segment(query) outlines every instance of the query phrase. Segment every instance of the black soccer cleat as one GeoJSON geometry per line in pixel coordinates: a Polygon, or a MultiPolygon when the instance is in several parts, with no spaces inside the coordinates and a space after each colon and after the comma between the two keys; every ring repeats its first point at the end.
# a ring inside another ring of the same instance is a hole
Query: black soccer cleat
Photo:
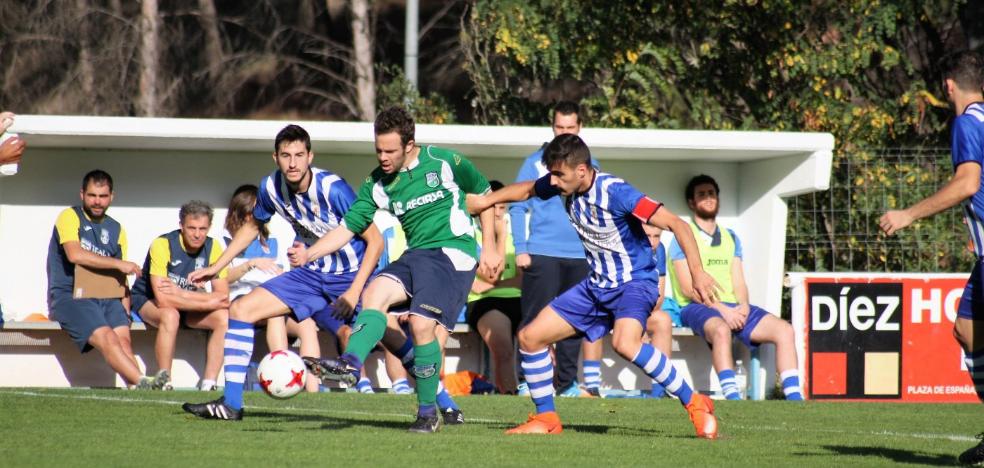
{"type": "Polygon", "coordinates": [[[959,463],[964,466],[984,466],[984,433],[977,434],[977,438],[981,439],[981,442],[977,445],[963,452],[958,458],[959,463]]]}
{"type": "Polygon", "coordinates": [[[418,415],[416,421],[412,424],[408,430],[409,432],[420,433],[434,433],[438,431],[440,423],[438,416],[424,416],[418,415]]]}
{"type": "Polygon", "coordinates": [[[442,417],[444,425],[457,425],[464,424],[464,420],[462,411],[458,409],[448,408],[442,411],[442,417]]]}
{"type": "Polygon", "coordinates": [[[310,372],[324,383],[328,381],[338,381],[344,383],[350,387],[354,386],[359,380],[359,369],[350,364],[343,359],[322,359],[306,356],[302,358],[306,366],[310,372]]]}
{"type": "Polygon", "coordinates": [[[237,410],[225,404],[224,397],[221,397],[216,400],[199,404],[189,403],[183,403],[182,409],[187,412],[204,419],[215,419],[240,421],[243,417],[243,409],[237,410]]]}

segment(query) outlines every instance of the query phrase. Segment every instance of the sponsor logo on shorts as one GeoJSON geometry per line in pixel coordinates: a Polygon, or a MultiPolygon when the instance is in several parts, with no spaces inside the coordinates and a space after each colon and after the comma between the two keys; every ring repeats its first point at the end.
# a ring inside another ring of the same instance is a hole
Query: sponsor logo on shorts
{"type": "Polygon", "coordinates": [[[436,314],[443,314],[443,311],[439,308],[426,304],[421,304],[419,307],[422,309],[429,311],[436,314]]]}

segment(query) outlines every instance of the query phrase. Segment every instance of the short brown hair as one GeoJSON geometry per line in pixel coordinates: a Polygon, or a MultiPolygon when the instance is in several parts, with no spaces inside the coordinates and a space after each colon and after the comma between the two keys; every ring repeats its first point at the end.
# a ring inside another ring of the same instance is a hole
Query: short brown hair
{"type": "Polygon", "coordinates": [[[401,107],[397,106],[393,106],[384,110],[377,115],[374,124],[375,135],[380,135],[396,131],[400,136],[402,145],[407,145],[410,141],[415,139],[415,123],[413,118],[408,111],[401,107]]]}

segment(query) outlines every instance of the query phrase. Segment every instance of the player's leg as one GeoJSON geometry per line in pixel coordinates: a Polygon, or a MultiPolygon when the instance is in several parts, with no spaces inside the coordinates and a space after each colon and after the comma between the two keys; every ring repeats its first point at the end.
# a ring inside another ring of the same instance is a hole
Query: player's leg
{"type": "Polygon", "coordinates": [[[554,434],[562,432],[562,426],[555,409],[553,380],[554,368],[548,348],[554,342],[577,335],[577,330],[549,304],[536,317],[531,323],[519,330],[517,337],[519,345],[521,363],[532,400],[536,408],[536,414],[531,416],[527,422],[507,431],[508,434],[543,433],[554,434]]]}
{"type": "MultiPolygon", "coordinates": [[[[590,342],[577,336],[558,341],[554,346],[554,350],[556,366],[555,387],[561,396],[582,396],[582,392],[578,386],[577,379],[583,344],[590,342]]],[[[545,279],[545,287],[549,295],[545,304],[572,288],[588,276],[589,267],[585,259],[577,259],[544,257],[554,264],[548,271],[556,272],[556,278],[545,279]]],[[[597,354],[600,358],[600,340],[597,345],[597,354]]]]}
{"type": "Polygon", "coordinates": [[[789,323],[755,306],[751,306],[748,319],[741,335],[745,335],[750,328],[749,341],[753,343],[773,343],[776,347],[776,368],[780,375],[780,380],[782,388],[787,400],[803,401],[793,329],[789,323]]]}
{"type": "Polygon", "coordinates": [[[145,323],[157,328],[157,334],[155,342],[155,355],[159,370],[171,372],[175,347],[181,320],[180,312],[176,309],[171,307],[159,307],[154,300],[147,300],[138,311],[145,323]]]}
{"type": "Polygon", "coordinates": [[[206,345],[206,363],[202,381],[201,381],[198,389],[211,390],[215,387],[224,359],[225,337],[228,329],[229,317],[229,309],[219,309],[209,312],[185,312],[185,321],[188,326],[195,329],[210,330],[206,345]]]}
{"type": "Polygon", "coordinates": [[[582,346],[583,364],[582,368],[583,374],[585,391],[590,395],[596,397],[600,397],[601,377],[601,360],[603,353],[603,338],[592,342],[587,340],[583,340],[582,346]]]}
{"type": "MultiPolygon", "coordinates": [[[[408,373],[411,374],[415,359],[414,342],[408,335],[410,331],[408,323],[405,330],[401,320],[405,322],[410,318],[406,315],[396,315],[392,313],[387,316],[387,329],[381,342],[387,354],[387,368],[389,373],[389,366],[398,364],[404,371],[402,375],[403,383],[393,379],[393,373],[389,374],[394,383],[394,391],[399,393],[398,385],[406,385],[406,393],[412,393],[406,380],[408,373]]],[[[443,383],[439,381],[436,395],[438,408],[446,425],[464,424],[463,413],[444,387],[443,383]]],[[[441,342],[441,349],[444,349],[444,343],[447,337],[445,328],[439,327],[436,331],[441,342]]]]}
{"type": "MultiPolygon", "coordinates": [[[[298,322],[291,318],[286,318],[286,328],[284,336],[284,346],[277,349],[287,349],[289,340],[286,336],[296,336],[300,341],[299,351],[301,356],[321,357],[320,345],[318,334],[319,329],[317,325],[314,321],[309,319],[298,322]]],[[[319,391],[320,383],[318,378],[309,374],[306,382],[305,391],[315,393],[319,391]]],[[[276,319],[269,319],[268,322],[272,321],[276,319]]],[[[268,339],[269,337],[269,328],[268,330],[268,339]]]]}
{"type": "Polygon", "coordinates": [[[681,319],[684,325],[692,329],[695,334],[705,339],[711,348],[712,364],[717,374],[722,391],[726,399],[737,400],[741,398],[734,370],[732,347],[733,332],[718,311],[710,307],[697,303],[691,303],[681,309],[681,319]]]}
{"type": "MultiPolygon", "coordinates": [[[[646,324],[646,328],[649,340],[654,347],[665,355],[668,360],[671,356],[672,348],[672,320],[668,314],[658,309],[653,309],[648,318],[646,324]]],[[[651,379],[651,391],[649,395],[652,398],[662,398],[666,393],[665,388],[655,379],[651,379]]]]}
{"type": "MultiPolygon", "coordinates": [[[[408,297],[401,282],[393,277],[381,274],[372,279],[362,295],[362,307],[352,328],[352,332],[339,359],[304,359],[308,368],[323,380],[338,380],[352,386],[358,382],[364,362],[372,350],[383,337],[387,329],[387,320],[386,312],[390,305],[406,301],[408,297]]],[[[389,270],[399,263],[395,262],[386,269],[389,270]]]]}
{"type": "Polygon", "coordinates": [[[477,320],[476,329],[488,348],[492,359],[492,370],[497,391],[501,393],[514,393],[517,385],[515,373],[515,356],[511,322],[507,316],[497,309],[491,309],[486,312],[477,320]]]}
{"type": "Polygon", "coordinates": [[[642,342],[646,322],[658,298],[658,285],[654,280],[632,280],[617,288],[599,293],[599,302],[601,306],[614,311],[613,347],[618,354],[630,360],[652,378],[657,380],[668,392],[678,398],[687,411],[699,437],[712,439],[717,437],[717,421],[713,413],[713,405],[709,398],[693,391],[692,387],[666,356],[651,344],[642,342]]]}
{"type": "Polygon", "coordinates": [[[108,364],[112,369],[123,377],[129,384],[134,385],[138,384],[143,376],[139,369],[136,365],[125,352],[120,344],[118,336],[107,326],[103,326],[93,331],[90,336],[88,342],[92,347],[101,353],[108,364]]]}
{"type": "Polygon", "coordinates": [[[182,407],[185,411],[207,419],[241,420],[243,416],[243,395],[245,378],[253,353],[255,334],[255,325],[258,321],[286,314],[291,310],[299,317],[305,318],[328,305],[321,295],[321,273],[301,268],[278,276],[233,302],[229,310],[228,328],[224,338],[224,370],[225,385],[222,398],[214,401],[198,404],[185,403],[182,407]]]}
{"type": "Polygon", "coordinates": [[[387,349],[384,349],[384,362],[387,374],[390,379],[393,393],[402,395],[409,394],[413,392],[408,380],[408,375],[399,358],[387,349]]]}
{"type": "MultiPolygon", "coordinates": [[[[965,355],[965,363],[980,400],[984,403],[984,270],[984,261],[979,259],[976,264],[966,285],[958,309],[953,331],[955,338],[961,346],[965,355]]],[[[962,465],[971,466],[984,466],[984,432],[977,435],[981,442],[965,451],[959,456],[958,460],[962,465]]]]}

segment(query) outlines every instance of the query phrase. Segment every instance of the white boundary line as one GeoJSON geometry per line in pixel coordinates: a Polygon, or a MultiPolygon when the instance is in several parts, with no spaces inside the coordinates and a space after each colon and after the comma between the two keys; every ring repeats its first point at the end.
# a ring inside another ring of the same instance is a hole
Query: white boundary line
{"type": "MultiPolygon", "coordinates": [[[[854,431],[831,429],[819,429],[803,430],[780,426],[756,426],[729,424],[725,428],[734,428],[755,431],[777,431],[786,432],[793,430],[805,433],[849,434],[891,437],[903,437],[932,440],[945,440],[959,442],[973,442],[979,440],[975,437],[952,434],[946,434],[888,431],[854,431]]],[[[172,400],[140,399],[125,397],[118,397],[94,395],[76,395],[16,390],[0,389],[0,394],[35,397],[80,400],[109,401],[127,403],[142,403],[164,405],[180,405],[185,402],[172,400]]],[[[367,416],[381,416],[409,420],[415,417],[404,413],[387,413],[351,410],[308,408],[300,408],[292,406],[249,406],[249,410],[281,411],[311,413],[330,415],[335,414],[367,416]]],[[[510,422],[496,419],[468,418],[468,421],[505,424],[510,422]]]]}

